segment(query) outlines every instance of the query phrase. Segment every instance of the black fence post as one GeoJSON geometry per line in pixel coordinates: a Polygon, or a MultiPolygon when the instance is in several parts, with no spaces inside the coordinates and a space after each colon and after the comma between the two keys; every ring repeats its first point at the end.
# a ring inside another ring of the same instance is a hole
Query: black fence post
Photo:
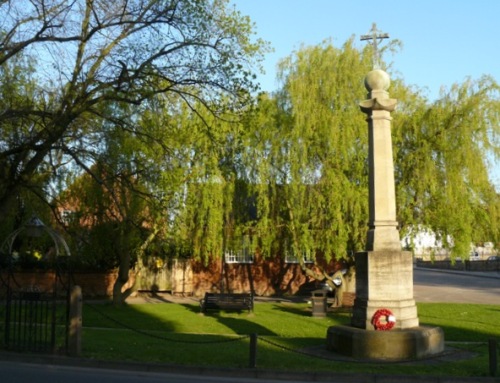
{"type": "Polygon", "coordinates": [[[5,329],[4,338],[6,347],[9,348],[10,344],[11,318],[12,296],[12,292],[9,285],[8,287],[7,285],[7,295],[6,308],[5,325],[5,329]]]}
{"type": "Polygon", "coordinates": [[[497,341],[494,339],[489,339],[488,343],[489,349],[489,371],[491,376],[496,376],[498,364],[497,366],[497,341]]]}
{"type": "Polygon", "coordinates": [[[257,340],[258,336],[256,333],[252,333],[251,335],[250,333],[250,351],[249,366],[250,368],[254,368],[256,367],[257,349],[257,340]]]}

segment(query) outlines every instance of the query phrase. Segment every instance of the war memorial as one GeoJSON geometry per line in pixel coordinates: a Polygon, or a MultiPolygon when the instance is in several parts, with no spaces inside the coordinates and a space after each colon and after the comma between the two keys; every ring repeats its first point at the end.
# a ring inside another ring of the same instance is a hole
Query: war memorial
{"type": "Polygon", "coordinates": [[[370,35],[361,36],[361,40],[372,40],[374,53],[373,70],[366,75],[364,83],[368,93],[368,98],[360,103],[361,111],[367,115],[369,142],[368,164],[369,168],[369,228],[367,236],[366,250],[355,255],[356,278],[356,297],[350,326],[332,326],[327,331],[327,348],[331,351],[359,359],[382,359],[397,360],[416,359],[438,354],[444,350],[444,335],[441,328],[420,326],[416,305],[413,295],[413,262],[411,252],[402,250],[396,215],[396,204],[391,132],[391,112],[396,108],[397,100],[390,98],[388,91],[390,84],[389,75],[379,67],[377,41],[388,37],[388,34],[379,34],[374,24],[370,35]]]}

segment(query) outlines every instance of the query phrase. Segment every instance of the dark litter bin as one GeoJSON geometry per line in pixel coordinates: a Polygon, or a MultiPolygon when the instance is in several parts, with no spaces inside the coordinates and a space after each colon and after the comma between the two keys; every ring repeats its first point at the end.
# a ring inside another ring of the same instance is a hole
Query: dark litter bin
{"type": "Polygon", "coordinates": [[[327,312],[327,291],[320,289],[321,290],[316,290],[312,292],[312,316],[315,317],[325,317],[327,312]]]}

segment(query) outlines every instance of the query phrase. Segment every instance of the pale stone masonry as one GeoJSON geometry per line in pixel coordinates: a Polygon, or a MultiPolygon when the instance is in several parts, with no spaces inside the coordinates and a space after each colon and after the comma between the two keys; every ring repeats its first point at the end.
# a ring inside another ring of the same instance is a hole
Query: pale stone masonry
{"type": "Polygon", "coordinates": [[[356,294],[351,322],[351,326],[331,326],[327,332],[327,349],[341,354],[360,359],[397,360],[417,359],[441,353],[444,349],[444,335],[441,328],[420,326],[413,294],[413,262],[411,252],[402,251],[397,220],[391,130],[391,112],[396,108],[397,100],[390,98],[387,90],[390,84],[390,79],[387,73],[378,68],[377,39],[388,38],[388,34],[379,34],[374,23],[371,35],[365,36],[361,39],[373,40],[374,56],[374,69],[365,76],[365,86],[368,91],[368,99],[360,103],[360,108],[367,116],[369,144],[369,217],[366,250],[355,255],[356,278],[356,294]],[[390,331],[378,331],[372,323],[375,314],[379,309],[379,314],[389,311],[391,319],[395,318],[394,328],[384,328],[390,331]]]}
{"type": "Polygon", "coordinates": [[[369,141],[369,230],[367,236],[366,251],[356,254],[356,299],[354,305],[352,323],[354,327],[370,330],[374,330],[371,320],[376,311],[383,308],[391,310],[396,318],[395,328],[403,329],[417,327],[419,323],[416,306],[413,296],[413,265],[411,252],[402,251],[396,215],[396,203],[391,131],[391,112],[396,108],[397,100],[390,98],[387,90],[390,84],[390,79],[387,73],[378,68],[368,73],[365,79],[365,85],[368,91],[368,99],[360,103],[361,110],[367,114],[369,141]]]}

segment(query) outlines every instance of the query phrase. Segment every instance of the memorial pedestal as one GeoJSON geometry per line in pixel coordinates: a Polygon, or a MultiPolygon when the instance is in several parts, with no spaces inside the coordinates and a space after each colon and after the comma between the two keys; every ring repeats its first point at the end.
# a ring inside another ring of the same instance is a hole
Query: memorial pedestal
{"type": "Polygon", "coordinates": [[[371,331],[348,326],[331,326],[327,332],[327,349],[342,355],[357,359],[382,360],[405,360],[420,359],[438,354],[444,351],[444,335],[442,329],[438,327],[418,327],[410,329],[383,331],[371,331]]]}
{"type": "Polygon", "coordinates": [[[384,251],[373,251],[356,253],[356,296],[353,309],[352,326],[368,330],[375,330],[372,321],[373,316],[377,310],[384,309],[390,310],[396,318],[395,329],[402,329],[418,327],[419,323],[416,306],[413,296],[413,267],[412,254],[405,251],[388,250],[384,251]]]}

